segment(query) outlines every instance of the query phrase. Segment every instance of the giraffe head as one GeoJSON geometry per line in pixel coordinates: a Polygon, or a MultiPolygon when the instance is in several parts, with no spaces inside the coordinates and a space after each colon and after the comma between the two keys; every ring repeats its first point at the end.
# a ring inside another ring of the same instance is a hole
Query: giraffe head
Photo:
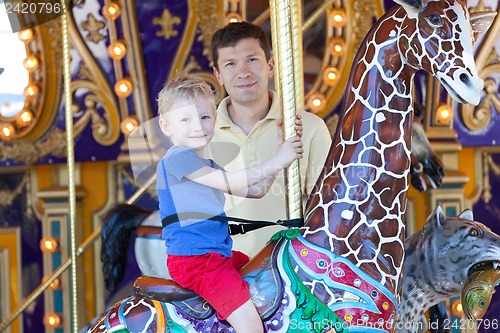
{"type": "Polygon", "coordinates": [[[407,14],[400,26],[399,37],[399,48],[402,56],[408,65],[418,70],[422,69],[434,75],[457,102],[478,105],[480,100],[480,94],[483,88],[483,80],[479,77],[474,60],[473,43],[478,34],[487,30],[494,17],[493,12],[469,14],[465,1],[459,0],[394,0],[403,7],[407,14]]]}

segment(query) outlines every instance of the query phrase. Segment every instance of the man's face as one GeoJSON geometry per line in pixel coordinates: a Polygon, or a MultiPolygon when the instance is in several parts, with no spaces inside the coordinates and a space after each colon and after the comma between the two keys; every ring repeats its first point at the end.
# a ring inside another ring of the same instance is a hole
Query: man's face
{"type": "Polygon", "coordinates": [[[214,73],[220,84],[224,86],[233,103],[237,103],[245,105],[250,105],[267,97],[268,83],[273,74],[274,62],[272,58],[267,62],[266,56],[257,39],[251,38],[241,39],[234,47],[219,48],[218,71],[214,66],[214,73]]]}

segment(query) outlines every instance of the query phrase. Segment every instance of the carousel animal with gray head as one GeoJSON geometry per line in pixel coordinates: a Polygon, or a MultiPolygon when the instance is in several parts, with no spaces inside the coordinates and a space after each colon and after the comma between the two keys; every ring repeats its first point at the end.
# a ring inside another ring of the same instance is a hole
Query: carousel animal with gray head
{"type": "MultiPolygon", "coordinates": [[[[500,280],[500,237],[483,224],[475,221],[471,210],[466,210],[457,217],[445,217],[441,208],[437,207],[427,220],[422,230],[406,239],[405,246],[404,275],[402,285],[401,301],[399,305],[399,315],[398,332],[423,332],[428,325],[422,322],[424,314],[431,306],[457,296],[463,295],[462,302],[465,314],[478,307],[484,307],[485,303],[477,304],[474,296],[488,293],[486,300],[488,305],[495,286],[500,280]],[[484,279],[484,272],[491,272],[492,279],[484,279]],[[479,283],[481,288],[476,288],[479,283]]],[[[479,317],[485,314],[481,312],[479,317]]]]}

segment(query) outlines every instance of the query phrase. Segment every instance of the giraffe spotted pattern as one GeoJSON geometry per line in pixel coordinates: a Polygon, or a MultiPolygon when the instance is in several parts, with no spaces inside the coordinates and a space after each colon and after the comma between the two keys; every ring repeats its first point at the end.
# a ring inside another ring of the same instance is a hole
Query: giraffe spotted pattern
{"type": "Polygon", "coordinates": [[[422,9],[409,6],[397,7],[385,14],[380,23],[368,33],[355,59],[348,84],[337,132],[322,174],[306,207],[306,224],[302,231],[303,236],[310,241],[348,259],[397,295],[400,286],[404,249],[403,241],[405,232],[404,216],[407,199],[412,114],[413,78],[416,71],[422,69],[437,77],[456,100],[478,104],[483,82],[479,79],[472,56],[472,31],[467,10],[463,1],[425,1],[422,9]]]}

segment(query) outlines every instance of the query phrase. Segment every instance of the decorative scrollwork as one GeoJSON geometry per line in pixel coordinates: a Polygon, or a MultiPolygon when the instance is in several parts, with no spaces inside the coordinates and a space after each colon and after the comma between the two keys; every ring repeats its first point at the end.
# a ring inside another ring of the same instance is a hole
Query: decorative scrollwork
{"type": "Polygon", "coordinates": [[[22,142],[6,143],[0,142],[0,159],[8,159],[30,165],[34,164],[41,158],[51,154],[57,157],[62,157],[66,156],[66,137],[64,132],[60,129],[56,129],[49,134],[46,140],[42,141],[41,140],[33,142],[22,142]]]}
{"type": "MultiPolygon", "coordinates": [[[[469,104],[462,104],[460,108],[462,121],[469,130],[474,131],[480,130],[486,127],[490,123],[492,108],[500,114],[500,99],[497,95],[497,84],[494,79],[489,78],[485,80],[484,89],[486,94],[480,104],[476,107],[469,104]]],[[[488,66],[480,73],[481,77],[486,77],[495,72],[500,72],[500,63],[494,65],[488,66]],[[486,75],[481,75],[484,72],[486,75]]]]}
{"type": "Polygon", "coordinates": [[[355,0],[352,5],[355,20],[356,24],[353,25],[353,29],[355,40],[354,44],[356,49],[357,50],[367,32],[369,31],[373,23],[373,19],[378,19],[378,15],[380,15],[380,8],[377,7],[376,1],[366,0],[355,0]]]}
{"type": "MultiPolygon", "coordinates": [[[[105,146],[111,145],[116,142],[116,131],[113,126],[117,126],[116,114],[114,115],[110,108],[104,107],[109,104],[110,96],[103,91],[96,89],[92,82],[84,80],[77,80],[72,82],[71,90],[74,92],[80,88],[89,93],[84,97],[85,111],[79,119],[75,122],[74,126],[75,136],[79,135],[86,127],[88,123],[91,123],[93,136],[98,143],[105,146]],[[103,106],[103,115],[100,114],[97,109],[98,105],[103,106]]],[[[73,108],[73,114],[79,114],[81,107],[74,103],[73,108]]]]}
{"type": "Polygon", "coordinates": [[[216,1],[201,1],[197,10],[199,29],[200,27],[200,35],[197,40],[202,42],[204,46],[203,51],[203,55],[206,56],[210,63],[212,63],[211,53],[210,48],[211,42],[211,38],[212,34],[216,31],[217,25],[213,23],[218,21],[218,17],[217,13],[218,7],[216,1]]]}
{"type": "Polygon", "coordinates": [[[83,111],[81,116],[77,120],[75,116],[74,133],[75,138],[81,133],[89,123],[91,123],[93,136],[96,141],[100,144],[106,146],[114,144],[120,136],[119,125],[119,108],[117,104],[116,97],[105,75],[88,49],[76,27],[74,19],[69,26],[73,45],[81,57],[81,61],[76,80],[71,82],[71,91],[73,94],[78,90],[78,94],[85,94],[82,107],[75,103],[73,106],[73,115],[79,115],[83,111]]]}

